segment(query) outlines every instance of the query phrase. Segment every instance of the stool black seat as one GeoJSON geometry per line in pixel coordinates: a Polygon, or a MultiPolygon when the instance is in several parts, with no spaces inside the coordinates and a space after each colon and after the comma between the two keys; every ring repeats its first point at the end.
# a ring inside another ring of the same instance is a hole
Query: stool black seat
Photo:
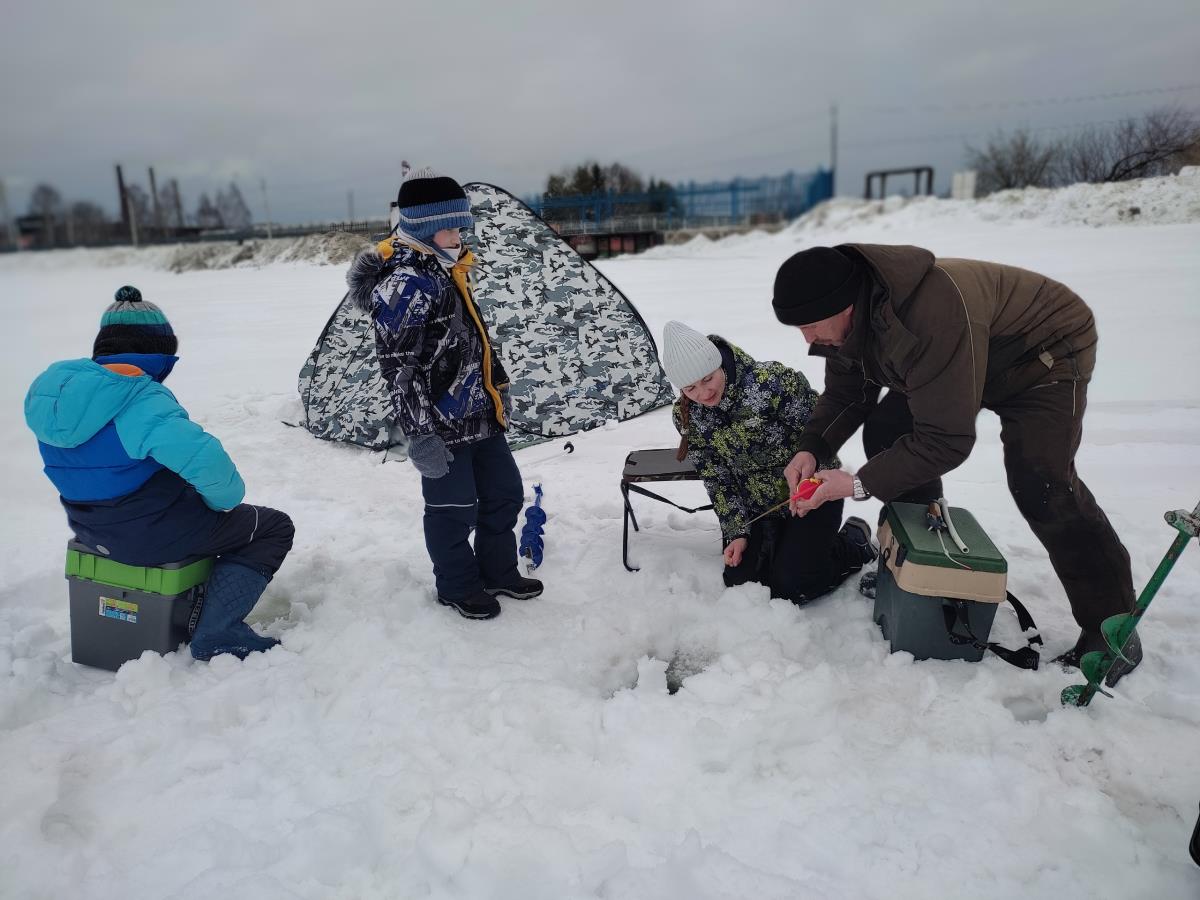
{"type": "Polygon", "coordinates": [[[624,506],[623,541],[623,564],[629,572],[638,571],[638,567],[631,566],[628,559],[629,527],[631,521],[635,531],[640,530],[630,502],[629,494],[633,492],[660,501],[690,514],[714,509],[711,504],[695,508],[685,507],[645,488],[642,484],[651,482],[696,481],[701,479],[694,467],[686,458],[682,461],[676,460],[676,448],[633,450],[626,458],[620,484],[624,506]]]}

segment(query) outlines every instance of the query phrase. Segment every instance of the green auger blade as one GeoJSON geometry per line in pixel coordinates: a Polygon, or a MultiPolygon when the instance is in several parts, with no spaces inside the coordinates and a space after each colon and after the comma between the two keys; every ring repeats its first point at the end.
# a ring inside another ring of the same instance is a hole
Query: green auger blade
{"type": "Polygon", "coordinates": [[[1110,698],[1113,696],[1096,681],[1087,685],[1075,685],[1065,688],[1060,695],[1060,703],[1064,706],[1077,706],[1084,707],[1088,706],[1092,698],[1097,693],[1110,698]]]}
{"type": "Polygon", "coordinates": [[[1120,614],[1106,619],[1101,623],[1101,630],[1109,647],[1118,658],[1128,663],[1132,663],[1122,652],[1127,641],[1136,628],[1137,620],[1132,614],[1120,614]]]}
{"type": "Polygon", "coordinates": [[[1060,701],[1063,706],[1084,706],[1088,704],[1083,701],[1083,696],[1088,691],[1090,686],[1086,685],[1073,685],[1063,689],[1060,695],[1060,701]]]}
{"type": "Polygon", "coordinates": [[[1114,658],[1104,651],[1093,651],[1083,655],[1080,661],[1080,670],[1091,685],[1098,686],[1114,663],[1114,658]]]}

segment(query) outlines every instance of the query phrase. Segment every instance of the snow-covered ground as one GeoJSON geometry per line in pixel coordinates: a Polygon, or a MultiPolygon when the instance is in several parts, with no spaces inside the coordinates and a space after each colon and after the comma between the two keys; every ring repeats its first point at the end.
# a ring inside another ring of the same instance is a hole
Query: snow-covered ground
{"type": "MultiPolygon", "coordinates": [[[[577,437],[570,456],[556,442],[517,453],[527,485],[542,480],[548,512],[544,598],[507,604],[499,620],[471,623],[436,605],[419,525],[419,481],[410,466],[320,441],[281,422],[299,417],[295,375],[343,289],[341,267],[296,263],[171,275],[134,253],[120,263],[58,254],[0,260],[5,316],[0,443],[5,567],[0,593],[0,897],[467,898],[663,898],[1193,897],[1200,885],[1185,848],[1200,798],[1200,548],[1189,547],[1146,618],[1142,669],[1086,711],[1058,707],[1059,690],[1079,680],[1053,667],[1023,673],[991,656],[980,664],[925,662],[890,654],[852,584],[805,610],[771,600],[760,586],[723,590],[716,521],[634,498],[644,530],[632,540],[640,574],[621,568],[619,471],[626,451],[676,442],[666,411],[577,437]],[[196,418],[220,437],[246,477],[251,501],[287,509],[297,522],[297,545],[252,619],[284,645],[244,661],[148,655],[113,674],[74,666],[69,659],[67,589],[61,574],[66,525],[19,410],[27,383],[54,358],[86,355],[111,291],[127,281],[164,307],[181,337],[181,362],[169,384],[196,418]]],[[[1194,360],[1200,329],[1200,223],[1071,225],[1017,215],[992,220],[948,202],[804,223],[779,234],[673,248],[602,264],[658,333],[670,317],[725,335],[758,357],[781,359],[821,381],[797,333],[775,324],[768,304],[775,267],[802,246],[848,240],[906,243],[1034,268],[1071,284],[1094,306],[1103,339],[1078,466],[1129,547],[1141,586],[1173,537],[1161,514],[1200,500],[1200,386],[1194,360]]],[[[1010,587],[1029,604],[1047,640],[1046,658],[1070,645],[1076,633],[1060,585],[1005,490],[995,419],[984,413],[974,456],[946,481],[952,502],[973,509],[1010,560],[1010,587]]],[[[1001,610],[993,635],[1016,642],[1014,618],[1001,610]]],[[[677,485],[675,496],[699,500],[698,485],[677,485]]]]}

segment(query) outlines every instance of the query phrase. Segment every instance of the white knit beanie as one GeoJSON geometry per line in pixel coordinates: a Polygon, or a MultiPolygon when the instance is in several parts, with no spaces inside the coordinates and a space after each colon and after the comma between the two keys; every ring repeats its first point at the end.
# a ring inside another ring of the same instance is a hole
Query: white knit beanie
{"type": "Polygon", "coordinates": [[[714,343],[701,333],[678,321],[672,320],[664,327],[662,365],[670,381],[680,388],[690,385],[721,367],[722,359],[720,352],[714,343]]]}

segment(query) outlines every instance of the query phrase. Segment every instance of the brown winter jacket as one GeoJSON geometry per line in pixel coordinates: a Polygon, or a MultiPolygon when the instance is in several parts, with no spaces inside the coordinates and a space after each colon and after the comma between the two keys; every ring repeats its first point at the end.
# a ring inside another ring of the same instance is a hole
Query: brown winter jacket
{"type": "Polygon", "coordinates": [[[866,490],[884,502],[955,469],[968,457],[975,440],[975,420],[981,407],[996,407],[1038,384],[1065,379],[1088,380],[1094,365],[1097,336],[1093,315],[1082,299],[1062,284],[1034,272],[1000,264],[964,259],[937,259],[927,250],[911,246],[848,244],[837,249],[860,255],[871,267],[876,282],[869,298],[857,302],[851,331],[840,349],[814,346],[809,353],[826,357],[825,388],[796,448],[813,452],[820,462],[831,457],[862,424],[884,386],[907,395],[914,422],[913,431],[868,462],[857,472],[866,490]]]}

